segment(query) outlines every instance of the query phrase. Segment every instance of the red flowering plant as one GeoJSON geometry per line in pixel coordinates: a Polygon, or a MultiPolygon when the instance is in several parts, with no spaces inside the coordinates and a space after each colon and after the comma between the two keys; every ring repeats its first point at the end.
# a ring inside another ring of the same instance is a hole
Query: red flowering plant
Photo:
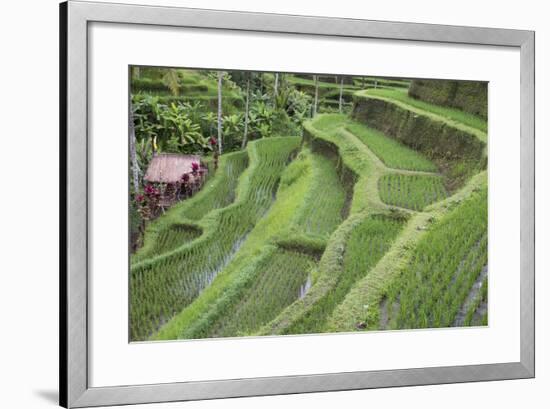
{"type": "Polygon", "coordinates": [[[190,179],[190,174],[188,173],[184,173],[180,178],[180,192],[179,196],[182,197],[187,197],[191,194],[190,179]]]}
{"type": "Polygon", "coordinates": [[[138,210],[144,220],[150,220],[155,216],[158,209],[158,205],[161,193],[159,189],[155,186],[151,184],[146,184],[144,188],[143,194],[136,195],[136,201],[138,205],[138,210]]]}
{"type": "Polygon", "coordinates": [[[209,144],[210,144],[213,151],[214,165],[214,169],[217,169],[218,167],[218,162],[219,154],[218,149],[216,149],[218,143],[216,138],[213,136],[211,136],[209,140],[209,144]]]}
{"type": "Polygon", "coordinates": [[[199,164],[196,162],[192,162],[191,167],[192,165],[192,171],[193,175],[196,175],[199,170],[199,164]]]}

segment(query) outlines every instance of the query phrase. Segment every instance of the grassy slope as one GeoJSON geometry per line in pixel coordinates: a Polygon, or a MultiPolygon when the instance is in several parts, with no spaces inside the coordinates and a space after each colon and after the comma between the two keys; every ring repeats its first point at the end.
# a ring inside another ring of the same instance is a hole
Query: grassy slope
{"type": "MultiPolygon", "coordinates": [[[[315,86],[315,81],[312,79],[308,79],[299,77],[291,76],[285,76],[285,80],[292,84],[297,85],[301,85],[313,87],[315,86]]],[[[321,89],[335,89],[340,90],[340,84],[335,82],[334,83],[321,81],[318,81],[318,87],[321,89]]],[[[356,90],[360,88],[357,86],[348,84],[344,84],[344,90],[356,90]]]]}
{"type": "Polygon", "coordinates": [[[206,214],[212,210],[224,207],[232,203],[235,197],[238,180],[248,163],[248,156],[247,151],[225,154],[220,158],[219,167],[214,176],[207,181],[205,186],[192,198],[182,201],[173,206],[163,215],[149,224],[146,229],[144,245],[130,258],[132,264],[160,254],[163,252],[177,248],[177,243],[183,245],[186,241],[169,240],[168,236],[172,236],[174,232],[174,226],[182,226],[181,236],[187,235],[191,238],[196,237],[196,231],[200,232],[200,226],[185,229],[183,225],[187,224],[191,227],[206,214]],[[170,243],[169,246],[163,243],[170,243]]]}
{"type": "Polygon", "coordinates": [[[433,119],[446,122],[452,126],[459,129],[473,134],[487,144],[487,121],[481,118],[457,109],[435,105],[409,97],[406,90],[390,89],[370,89],[365,91],[359,91],[356,95],[383,99],[396,103],[410,111],[429,116],[433,119]]]}
{"type": "Polygon", "coordinates": [[[412,175],[391,174],[385,175],[379,179],[379,193],[382,201],[385,203],[417,211],[421,211],[428,205],[443,199],[448,195],[443,184],[442,178],[438,176],[412,175]]]}
{"type": "MultiPolygon", "coordinates": [[[[179,95],[175,97],[202,100],[217,99],[217,81],[194,70],[188,70],[180,69],[180,88],[179,95]]],[[[144,77],[138,80],[134,80],[132,90],[134,93],[143,92],[149,94],[163,96],[169,96],[172,94],[161,78],[155,79],[144,77]]],[[[224,84],[223,97],[229,99],[242,99],[242,95],[235,90],[230,88],[224,84]]]]}
{"type": "Polygon", "coordinates": [[[369,77],[364,77],[364,81],[362,77],[354,77],[354,84],[362,88],[369,88],[373,87],[376,82],[377,87],[390,88],[408,88],[410,84],[410,80],[394,79],[389,78],[369,77]],[[365,87],[362,87],[364,83],[365,87]]]}
{"type": "Polygon", "coordinates": [[[326,321],[336,307],[344,298],[355,282],[366,274],[369,270],[383,255],[388,249],[391,243],[402,227],[403,220],[386,216],[375,215],[364,219],[352,230],[346,243],[346,248],[342,262],[342,270],[335,281],[333,288],[318,299],[314,305],[310,308],[298,319],[285,329],[284,333],[288,334],[326,332],[326,321]]]}
{"type": "Polygon", "coordinates": [[[428,159],[424,155],[405,146],[399,142],[386,136],[380,132],[362,124],[351,122],[345,128],[364,142],[384,163],[388,167],[398,169],[433,172],[437,171],[436,166],[428,159]]]}
{"type": "Polygon", "coordinates": [[[290,253],[276,247],[282,240],[296,248],[312,248],[312,242],[307,240],[312,235],[322,237],[334,230],[341,220],[339,217],[345,194],[337,188],[330,192],[321,204],[312,205],[312,201],[317,199],[318,188],[329,180],[334,183],[335,173],[333,165],[324,157],[305,149],[298,157],[283,173],[275,204],[269,212],[256,226],[242,246],[234,259],[207,290],[191,305],[161,329],[154,339],[193,338],[211,336],[229,336],[254,331],[256,326],[265,323],[253,315],[261,313],[264,320],[270,320],[283,308],[298,297],[299,291],[290,291],[295,294],[289,298],[280,296],[276,303],[269,297],[262,299],[255,296],[257,292],[277,294],[279,284],[285,280],[280,270],[265,269],[270,260],[274,263],[280,259],[294,260],[294,268],[290,271],[303,278],[287,277],[286,281],[295,286],[302,285],[312,264],[310,256],[295,250],[290,253]],[[322,223],[312,223],[311,218],[322,220],[322,223]],[[279,273],[270,278],[265,274],[279,273]],[[306,240],[300,240],[301,235],[306,235],[306,240]],[[263,283],[261,287],[256,287],[259,282],[263,283]],[[252,306],[259,311],[254,313],[252,306]],[[235,313],[227,314],[228,309],[235,313]],[[243,304],[240,300],[248,300],[243,304]]]}
{"type": "Polygon", "coordinates": [[[387,292],[389,317],[389,327],[393,329],[437,327],[451,326],[463,302],[483,267],[487,264],[487,191],[485,189],[474,194],[440,220],[418,243],[408,264],[393,282],[387,292]]]}
{"type": "Polygon", "coordinates": [[[415,214],[407,223],[403,231],[395,241],[389,250],[369,273],[366,277],[356,283],[347,295],[343,302],[338,306],[330,319],[328,328],[332,331],[355,331],[358,322],[363,322],[367,329],[377,329],[380,321],[380,311],[378,307],[392,282],[406,266],[410,261],[416,244],[426,232],[430,225],[437,222],[450,212],[458,205],[469,198],[475,192],[487,190],[487,172],[484,171],[471,178],[465,186],[453,195],[442,201],[427,207],[424,212],[415,214]]]}
{"type": "Polygon", "coordinates": [[[313,286],[303,299],[298,300],[288,307],[270,323],[259,330],[260,334],[288,333],[289,329],[295,323],[302,322],[303,318],[314,309],[316,304],[325,302],[327,295],[336,288],[340,277],[343,273],[341,260],[344,256],[345,244],[353,230],[359,226],[369,214],[381,213],[395,216],[388,206],[381,202],[377,190],[377,181],[379,176],[384,173],[384,166],[368,148],[360,140],[350,133],[342,130],[348,121],[344,115],[320,115],[313,120],[305,124],[305,130],[310,144],[316,144],[318,140],[334,146],[344,166],[356,175],[356,181],[351,202],[350,215],[331,236],[318,267],[313,273],[313,286]]]}
{"type": "MultiPolygon", "coordinates": [[[[314,272],[314,287],[303,299],[295,302],[285,309],[283,313],[262,329],[259,333],[286,333],[293,323],[299,323],[305,312],[313,312],[312,306],[320,301],[330,291],[346,280],[342,272],[347,269],[335,265],[343,258],[351,257],[349,263],[353,266],[353,253],[344,253],[344,246],[346,242],[353,248],[351,239],[368,221],[373,213],[391,214],[389,207],[379,199],[377,180],[390,170],[371,159],[372,153],[363,143],[373,150],[372,146],[382,145],[377,154],[379,158],[391,158],[391,153],[401,149],[379,141],[386,137],[371,137],[371,143],[363,134],[368,134],[369,129],[361,125],[351,123],[340,115],[323,115],[306,125],[306,132],[337,146],[342,160],[358,177],[351,208],[351,216],[341,224],[331,238],[318,268],[314,272]]],[[[282,209],[276,222],[273,218],[258,232],[263,234],[250,247],[249,253],[243,250],[243,258],[240,265],[241,273],[237,275],[239,264],[232,268],[227,268],[233,275],[232,279],[220,274],[211,286],[188,308],[181,313],[158,333],[155,339],[171,339],[192,334],[204,335],[211,331],[215,333],[250,333],[269,317],[273,317],[273,311],[283,308],[287,303],[286,301],[274,308],[272,303],[251,301],[248,305],[236,304],[232,301],[224,305],[236,308],[238,319],[221,326],[210,320],[214,315],[204,314],[212,311],[213,305],[217,307],[219,313],[224,304],[217,302],[215,291],[220,299],[227,300],[225,288],[234,298],[248,291],[247,300],[258,299],[252,295],[260,289],[265,292],[267,288],[276,289],[282,281],[278,275],[271,280],[266,279],[265,275],[258,275],[258,271],[265,271],[269,260],[277,260],[286,259],[288,251],[277,248],[277,240],[284,240],[285,233],[283,226],[289,226],[282,209]],[[254,309],[265,311],[263,318],[259,320],[252,319],[254,309]],[[255,286],[251,286],[252,277],[260,277],[255,286]],[[281,221],[279,229],[272,227],[281,221]],[[265,231],[270,231],[267,241],[265,231]],[[217,289],[209,291],[219,283],[217,289]],[[219,330],[225,327],[231,330],[219,330]],[[186,333],[181,332],[190,328],[186,333]]],[[[381,301],[381,294],[364,283],[378,279],[381,271],[387,273],[385,278],[392,278],[396,271],[388,270],[392,259],[398,265],[403,265],[410,254],[407,250],[420,239],[426,226],[443,215],[481,185],[486,175],[483,173],[473,178],[466,187],[453,196],[454,202],[445,201],[429,207],[425,213],[416,215],[408,222],[404,233],[391,245],[391,239],[385,244],[391,246],[390,251],[379,260],[375,257],[369,262],[378,262],[374,268],[375,277],[371,277],[372,272],[365,277],[357,275],[341,288],[346,288],[338,302],[331,302],[331,311],[339,303],[349,288],[354,287],[329,319],[328,326],[321,325],[316,329],[352,328],[358,320],[364,319],[370,323],[375,313],[371,312],[359,314],[355,307],[366,298],[381,301]],[[342,324],[339,319],[344,316],[354,318],[342,324]],[[367,294],[362,291],[365,285],[372,290],[367,294]]],[[[394,91],[384,94],[385,90],[369,90],[368,97],[374,92],[376,98],[389,99],[405,108],[468,130],[480,137],[484,132],[470,123],[464,124],[470,120],[447,112],[430,109],[424,105],[414,104],[419,101],[410,102],[403,98],[406,94],[402,92],[398,95],[394,91]]],[[[413,158],[407,166],[422,170],[434,170],[426,165],[418,165],[424,157],[413,158]]],[[[316,228],[305,233],[319,234],[322,229],[316,228]]],[[[279,199],[268,215],[276,211],[279,199]]],[[[298,259],[310,268],[308,263],[298,255],[298,259]]],[[[286,204],[296,202],[297,195],[286,204]]],[[[336,228],[336,217],[330,224],[336,228]]],[[[381,280],[387,289],[388,280],[381,280]]],[[[363,268],[359,271],[364,274],[368,268],[363,268]]],[[[319,210],[323,210],[327,206],[319,205],[319,210]]],[[[399,152],[402,156],[415,155],[399,152]]],[[[232,263],[240,256],[240,250],[232,263]]],[[[281,199],[286,195],[281,190],[281,199]]],[[[304,268],[298,268],[299,272],[303,273],[304,268]]],[[[250,235],[255,234],[255,228],[250,235]]],[[[249,241],[250,236],[243,246],[249,241]]]]}
{"type": "Polygon", "coordinates": [[[299,137],[282,137],[255,141],[249,144],[250,165],[239,181],[236,201],[227,207],[210,212],[201,222],[204,233],[197,239],[175,250],[133,265],[131,270],[130,291],[130,304],[131,340],[143,339],[157,330],[159,326],[194,300],[233,256],[240,243],[246,235],[269,208],[273,200],[273,195],[282,171],[292,152],[298,147],[299,137]]]}

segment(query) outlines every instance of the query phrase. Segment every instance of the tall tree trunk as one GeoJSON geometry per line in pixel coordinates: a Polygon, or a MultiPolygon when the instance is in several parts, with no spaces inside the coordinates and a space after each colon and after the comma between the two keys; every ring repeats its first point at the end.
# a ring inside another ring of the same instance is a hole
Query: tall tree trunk
{"type": "Polygon", "coordinates": [[[313,113],[312,117],[316,116],[317,112],[318,100],[318,76],[316,75],[314,75],[315,91],[314,98],[313,113]]]}
{"type": "Polygon", "coordinates": [[[280,73],[275,73],[274,91],[274,93],[273,91],[275,103],[274,105],[276,105],[276,99],[278,92],[279,74],[280,73]]]}
{"type": "Polygon", "coordinates": [[[343,75],[340,80],[340,85],[339,102],[339,112],[342,113],[343,97],[343,86],[344,80],[343,75]]]}
{"type": "Polygon", "coordinates": [[[249,110],[250,88],[250,78],[251,74],[249,73],[247,78],[246,89],[245,113],[244,131],[242,145],[242,149],[246,148],[248,131],[249,115],[249,110]]]}
{"type": "Polygon", "coordinates": [[[218,71],[218,111],[217,116],[218,144],[219,154],[222,155],[222,121],[222,87],[223,75],[222,71],[218,71]]]}
{"type": "Polygon", "coordinates": [[[135,129],[134,124],[132,103],[130,99],[129,108],[129,119],[130,141],[130,151],[132,171],[132,178],[134,190],[136,194],[139,192],[139,166],[137,158],[135,129]]]}

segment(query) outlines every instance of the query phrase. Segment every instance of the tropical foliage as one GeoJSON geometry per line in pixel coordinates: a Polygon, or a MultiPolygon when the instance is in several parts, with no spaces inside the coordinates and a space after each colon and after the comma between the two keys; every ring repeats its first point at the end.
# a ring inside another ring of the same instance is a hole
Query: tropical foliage
{"type": "Polygon", "coordinates": [[[139,169],[139,188],[131,192],[130,225],[133,248],[130,263],[130,340],[160,340],[457,326],[486,324],[488,299],[487,244],[486,121],[471,114],[409,97],[407,91],[410,80],[326,75],[174,69],[143,67],[131,73],[131,119],[135,132],[135,156],[129,163],[139,169]],[[176,183],[177,200],[170,206],[160,206],[164,193],[174,187],[143,181],[143,175],[154,155],[162,153],[199,154],[203,159],[176,183]],[[461,158],[450,144],[441,131],[443,124],[467,142],[469,158],[461,158]],[[377,124],[361,113],[367,100],[383,100],[377,124]],[[415,133],[413,123],[421,114],[423,134],[415,133]],[[191,186],[191,180],[200,173],[200,184],[191,186]],[[398,110],[400,126],[394,126],[398,110]]]}

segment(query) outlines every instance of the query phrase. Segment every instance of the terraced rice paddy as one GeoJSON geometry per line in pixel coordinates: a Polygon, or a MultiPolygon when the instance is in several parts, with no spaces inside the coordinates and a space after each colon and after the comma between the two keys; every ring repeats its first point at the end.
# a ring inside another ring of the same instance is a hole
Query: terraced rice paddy
{"type": "MultiPolygon", "coordinates": [[[[447,162],[400,143],[399,135],[390,136],[370,126],[368,119],[359,121],[342,114],[320,114],[304,123],[304,136],[268,137],[249,142],[245,150],[221,155],[218,170],[211,175],[202,192],[175,205],[147,227],[144,246],[132,256],[130,276],[130,338],[134,341],[319,333],[324,332],[482,325],[487,323],[488,286],[487,261],[487,172],[474,168],[472,176],[447,192],[444,182],[449,177],[447,162]]],[[[391,79],[376,85],[397,88],[360,90],[362,81],[357,77],[345,92],[370,93],[399,106],[425,110],[437,130],[441,116],[449,119],[448,127],[460,122],[461,130],[476,129],[465,136],[475,138],[487,130],[479,118],[409,98],[402,89],[410,82],[391,79]]],[[[290,82],[311,88],[313,81],[293,76],[290,82]]],[[[339,84],[322,85],[326,92],[336,92],[339,84]]]]}
{"type": "Polygon", "coordinates": [[[367,93],[370,95],[383,97],[409,105],[415,108],[441,116],[484,132],[487,133],[487,121],[475,115],[456,109],[431,104],[408,96],[406,90],[396,89],[371,89],[367,93]]]}
{"type": "Polygon", "coordinates": [[[185,224],[174,224],[167,228],[160,234],[158,236],[158,240],[155,244],[155,253],[160,254],[174,249],[200,236],[201,232],[200,228],[193,225],[185,224]]]}
{"type": "Polygon", "coordinates": [[[297,229],[306,234],[325,236],[333,232],[342,221],[345,215],[345,205],[346,195],[343,178],[338,174],[335,164],[336,158],[331,159],[324,155],[319,153],[314,153],[311,155],[312,183],[307,195],[304,199],[304,203],[308,204],[303,210],[295,222],[297,229]],[[327,186],[334,186],[335,188],[327,189],[327,186]]]}
{"type": "Polygon", "coordinates": [[[391,286],[387,295],[388,328],[407,328],[447,327],[452,325],[461,306],[472,286],[487,263],[487,192],[478,192],[447,215],[420,240],[407,266],[391,286]]]}
{"type": "Polygon", "coordinates": [[[429,204],[439,201],[448,196],[440,176],[410,175],[396,174],[384,175],[379,180],[379,189],[381,200],[387,204],[418,211],[422,210],[429,204]]]}
{"type": "Polygon", "coordinates": [[[211,212],[203,222],[204,232],[201,237],[169,253],[132,265],[130,285],[130,318],[132,339],[143,339],[149,336],[177,312],[189,305],[229,262],[255,224],[265,213],[273,202],[275,189],[279,180],[281,171],[298,145],[298,138],[272,138],[266,141],[251,143],[251,163],[240,190],[237,194],[240,200],[217,212],[211,212]]]}
{"type": "Polygon", "coordinates": [[[254,332],[265,323],[276,317],[281,310],[299,298],[310,271],[316,264],[312,256],[298,252],[277,250],[264,258],[257,268],[257,275],[251,286],[241,293],[240,302],[227,311],[224,318],[218,321],[211,329],[210,336],[234,336],[250,334],[254,332]]]}
{"type": "Polygon", "coordinates": [[[212,210],[222,208],[232,203],[235,199],[238,180],[248,164],[248,156],[246,152],[237,152],[224,156],[220,163],[220,168],[215,177],[208,180],[205,187],[191,200],[181,202],[170,209],[164,217],[149,225],[144,245],[131,259],[132,263],[136,263],[142,260],[176,248],[190,240],[200,235],[201,228],[193,223],[201,218],[212,210]]]}
{"type": "Polygon", "coordinates": [[[179,213],[184,217],[195,221],[200,219],[212,210],[225,207],[232,203],[235,199],[238,180],[240,176],[246,168],[248,164],[248,157],[246,152],[236,152],[227,155],[221,165],[222,168],[216,179],[209,182],[208,190],[203,190],[205,193],[199,196],[193,201],[192,206],[188,206],[179,213]]]}
{"type": "Polygon", "coordinates": [[[371,267],[380,259],[387,250],[403,225],[404,220],[394,219],[390,217],[375,215],[367,218],[353,229],[346,243],[343,260],[342,270],[332,290],[328,292],[305,314],[284,332],[289,334],[323,332],[326,320],[335,308],[343,299],[355,282],[366,275],[371,267]]]}
{"type": "Polygon", "coordinates": [[[358,123],[349,123],[345,128],[355,135],[369,147],[384,163],[389,168],[410,170],[419,171],[433,172],[437,171],[435,164],[418,152],[408,148],[396,141],[387,137],[382,133],[358,123]]]}

